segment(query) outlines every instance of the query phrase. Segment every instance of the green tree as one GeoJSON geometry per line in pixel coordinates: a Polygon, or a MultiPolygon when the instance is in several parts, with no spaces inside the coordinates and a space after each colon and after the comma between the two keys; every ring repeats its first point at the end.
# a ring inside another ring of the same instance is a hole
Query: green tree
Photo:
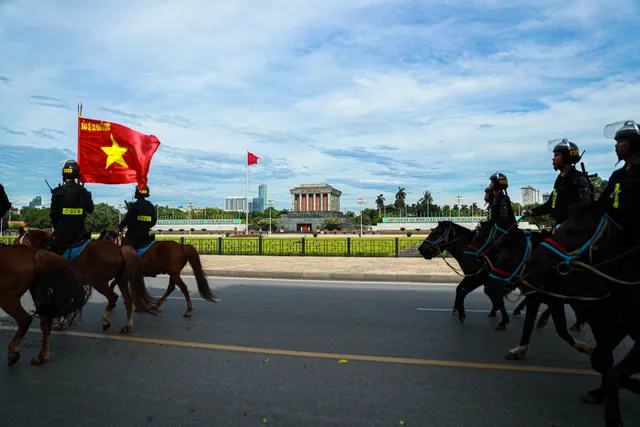
{"type": "Polygon", "coordinates": [[[105,203],[99,203],[95,205],[94,212],[88,215],[85,222],[85,226],[86,230],[94,233],[102,231],[104,229],[114,229],[117,227],[119,220],[119,213],[117,209],[105,203]]]}
{"type": "Polygon", "coordinates": [[[50,209],[45,207],[46,208],[37,208],[33,207],[23,206],[20,210],[20,220],[25,222],[27,226],[32,228],[47,229],[51,229],[52,227],[50,216],[50,209]]]}
{"type": "Polygon", "coordinates": [[[343,225],[343,223],[339,218],[335,217],[328,217],[322,222],[322,227],[328,229],[328,230],[341,229],[343,225]]]}

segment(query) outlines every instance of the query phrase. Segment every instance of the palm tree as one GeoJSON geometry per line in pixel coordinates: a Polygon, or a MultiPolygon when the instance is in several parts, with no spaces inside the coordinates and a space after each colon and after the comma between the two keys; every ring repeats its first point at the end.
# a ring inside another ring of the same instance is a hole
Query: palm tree
{"type": "Polygon", "coordinates": [[[429,190],[425,190],[423,196],[418,202],[419,206],[424,209],[425,213],[426,211],[426,216],[429,216],[429,206],[433,204],[433,198],[431,193],[429,190]]]}
{"type": "Polygon", "coordinates": [[[376,203],[378,210],[378,215],[381,215],[381,212],[384,207],[384,205],[385,199],[383,194],[381,194],[377,196],[376,200],[375,204],[376,203]]]}
{"type": "Polygon", "coordinates": [[[406,189],[403,187],[398,186],[398,191],[395,196],[395,204],[399,211],[401,216],[401,210],[406,206],[405,202],[406,196],[406,189]]]}

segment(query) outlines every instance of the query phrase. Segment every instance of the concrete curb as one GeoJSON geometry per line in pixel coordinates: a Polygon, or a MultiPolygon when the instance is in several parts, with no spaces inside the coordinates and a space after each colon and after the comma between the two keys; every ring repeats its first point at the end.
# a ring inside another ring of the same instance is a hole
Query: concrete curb
{"type": "Polygon", "coordinates": [[[424,275],[414,274],[378,274],[356,273],[307,272],[264,271],[251,271],[207,269],[205,271],[208,276],[231,277],[254,278],[285,279],[338,281],[370,281],[393,282],[441,283],[459,283],[462,278],[457,275],[434,275],[428,274],[424,275]]]}

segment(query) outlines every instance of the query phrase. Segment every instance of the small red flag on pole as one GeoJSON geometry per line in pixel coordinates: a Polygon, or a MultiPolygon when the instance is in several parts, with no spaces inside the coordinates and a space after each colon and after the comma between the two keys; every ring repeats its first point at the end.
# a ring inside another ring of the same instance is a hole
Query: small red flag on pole
{"type": "Polygon", "coordinates": [[[246,213],[246,227],[245,234],[249,234],[249,199],[248,195],[249,191],[249,175],[248,171],[250,165],[257,164],[259,157],[254,154],[250,152],[247,152],[247,156],[246,179],[246,207],[245,205],[246,213]]]}

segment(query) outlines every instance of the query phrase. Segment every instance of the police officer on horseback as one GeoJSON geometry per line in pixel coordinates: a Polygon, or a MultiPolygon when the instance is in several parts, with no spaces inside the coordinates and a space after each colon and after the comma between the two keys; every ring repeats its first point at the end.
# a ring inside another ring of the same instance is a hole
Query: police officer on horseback
{"type": "Polygon", "coordinates": [[[0,221],[3,221],[2,220],[8,211],[9,212],[12,206],[11,202],[9,200],[5,190],[1,183],[0,185],[0,221]]]}
{"type": "Polygon", "coordinates": [[[63,184],[51,190],[52,194],[50,213],[52,224],[54,230],[48,241],[48,249],[61,254],[72,244],[80,240],[85,232],[85,221],[87,214],[93,213],[94,207],[91,193],[76,181],[80,176],[80,168],[77,162],[73,160],[67,160],[63,166],[62,174],[63,184]]]}
{"type": "Polygon", "coordinates": [[[537,216],[544,215],[549,215],[555,219],[555,226],[554,230],[558,228],[569,218],[571,206],[589,202],[593,200],[593,196],[588,178],[585,174],[577,170],[575,166],[581,159],[578,146],[573,142],[564,139],[559,142],[554,141],[550,141],[550,147],[554,154],[552,161],[553,169],[560,172],[555,181],[553,190],[548,200],[543,204],[522,212],[523,217],[533,215],[537,216]]]}
{"type": "Polygon", "coordinates": [[[624,228],[625,244],[634,245],[640,240],[640,229],[638,225],[637,214],[639,205],[638,194],[640,187],[640,126],[631,119],[623,122],[613,123],[606,126],[604,130],[605,137],[612,138],[616,140],[615,149],[619,161],[624,161],[624,166],[611,174],[606,188],[597,201],[609,216],[624,228]]]}
{"type": "Polygon", "coordinates": [[[484,199],[485,203],[487,206],[487,219],[484,221],[480,221],[473,231],[477,233],[480,229],[486,226],[491,217],[491,209],[494,199],[494,192],[489,186],[485,188],[484,199]]]}
{"type": "Polygon", "coordinates": [[[506,191],[508,187],[508,179],[503,173],[498,172],[491,174],[489,189],[491,190],[493,201],[490,208],[490,217],[487,222],[489,226],[497,226],[501,231],[506,232],[511,227],[516,224],[515,214],[509,197],[506,191]]]}
{"type": "Polygon", "coordinates": [[[127,230],[123,243],[125,245],[129,245],[137,249],[142,247],[154,238],[150,233],[151,228],[156,225],[157,219],[156,209],[153,204],[146,199],[150,194],[148,185],[142,190],[136,187],[134,198],[137,200],[133,203],[127,204],[128,210],[126,215],[118,226],[121,233],[126,226],[127,230]]]}

